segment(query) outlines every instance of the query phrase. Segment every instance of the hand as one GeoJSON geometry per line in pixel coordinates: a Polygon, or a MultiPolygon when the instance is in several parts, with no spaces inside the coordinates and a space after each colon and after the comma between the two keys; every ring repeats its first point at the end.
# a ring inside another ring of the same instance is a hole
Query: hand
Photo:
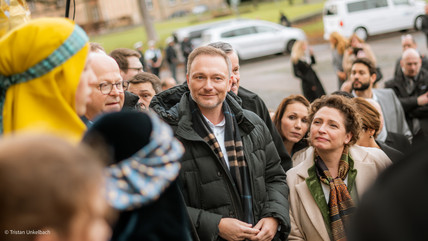
{"type": "Polygon", "coordinates": [[[346,73],[341,71],[337,71],[337,76],[342,80],[346,80],[346,73]]]}
{"type": "Polygon", "coordinates": [[[271,217],[267,217],[260,220],[254,227],[255,229],[259,229],[260,231],[255,237],[251,238],[250,239],[250,240],[257,241],[269,241],[273,239],[278,229],[278,220],[275,218],[271,217]]]}
{"type": "Polygon", "coordinates": [[[260,232],[258,229],[252,228],[252,225],[233,218],[222,218],[218,226],[219,230],[219,236],[223,238],[224,239],[232,241],[237,241],[246,239],[250,239],[254,237],[260,232]]]}
{"type": "Polygon", "coordinates": [[[417,98],[417,102],[419,106],[422,106],[428,104],[428,92],[427,92],[423,94],[417,98]]]}

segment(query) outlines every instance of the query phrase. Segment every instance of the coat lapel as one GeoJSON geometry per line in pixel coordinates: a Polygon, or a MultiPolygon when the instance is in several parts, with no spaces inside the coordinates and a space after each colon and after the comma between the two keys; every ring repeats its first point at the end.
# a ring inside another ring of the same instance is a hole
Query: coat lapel
{"type": "Polygon", "coordinates": [[[367,151],[361,151],[355,150],[356,148],[355,149],[351,149],[350,153],[354,160],[359,160],[354,162],[354,168],[358,171],[355,183],[356,183],[357,193],[358,193],[358,197],[361,198],[361,195],[365,193],[365,192],[373,183],[378,174],[377,168],[373,162],[369,162],[365,159],[369,156],[367,151]]]}
{"type": "MultiPolygon", "coordinates": [[[[330,240],[324,220],[320,210],[311,193],[308,186],[307,182],[304,181],[296,185],[296,191],[301,201],[304,208],[301,210],[305,210],[313,226],[317,231],[320,237],[324,240],[330,240]]],[[[309,177],[308,173],[308,169],[311,168],[314,163],[311,161],[306,160],[300,164],[304,166],[297,172],[298,176],[304,180],[305,180],[309,177]]],[[[305,158],[313,158],[313,149],[309,152],[305,158]]],[[[325,198],[324,196],[321,198],[325,198]]]]}

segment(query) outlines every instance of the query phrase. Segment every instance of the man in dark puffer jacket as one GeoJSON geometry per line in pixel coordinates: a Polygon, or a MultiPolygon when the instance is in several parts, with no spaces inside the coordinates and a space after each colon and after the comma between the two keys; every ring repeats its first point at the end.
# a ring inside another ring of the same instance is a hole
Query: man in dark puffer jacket
{"type": "Polygon", "coordinates": [[[228,92],[231,86],[230,70],[230,61],[225,53],[212,47],[199,47],[189,56],[188,85],[190,90],[182,95],[179,103],[171,107],[168,99],[158,100],[150,105],[158,114],[173,127],[176,136],[185,147],[179,179],[189,213],[201,240],[241,240],[245,239],[262,240],[282,240],[286,238],[290,229],[290,222],[288,212],[288,190],[285,173],[280,165],[280,160],[268,129],[262,120],[252,112],[242,109],[236,100],[228,92]]]}

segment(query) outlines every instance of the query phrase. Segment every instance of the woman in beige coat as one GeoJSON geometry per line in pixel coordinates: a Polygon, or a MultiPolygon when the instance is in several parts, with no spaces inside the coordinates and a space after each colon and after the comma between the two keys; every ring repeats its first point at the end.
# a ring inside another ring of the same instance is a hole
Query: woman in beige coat
{"type": "Polygon", "coordinates": [[[365,192],[381,171],[391,164],[390,160],[380,149],[355,146],[361,126],[359,116],[352,101],[344,97],[335,95],[333,96],[325,96],[315,101],[311,106],[309,117],[310,123],[310,140],[311,146],[306,151],[299,154],[295,159],[301,163],[287,172],[287,180],[290,190],[289,200],[290,206],[291,232],[288,240],[346,240],[345,231],[360,196],[365,192]]]}

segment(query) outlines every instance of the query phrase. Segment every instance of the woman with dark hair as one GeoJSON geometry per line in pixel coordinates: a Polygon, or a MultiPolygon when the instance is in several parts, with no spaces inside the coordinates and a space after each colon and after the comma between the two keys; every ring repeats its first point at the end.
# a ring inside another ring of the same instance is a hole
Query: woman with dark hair
{"type": "Polygon", "coordinates": [[[391,164],[390,159],[379,149],[362,147],[355,145],[361,129],[360,117],[352,100],[342,96],[334,95],[323,97],[312,103],[309,115],[310,125],[309,137],[311,146],[306,151],[299,154],[295,159],[301,163],[287,172],[287,180],[290,190],[289,200],[290,206],[290,216],[292,229],[289,238],[291,240],[345,240],[349,222],[355,209],[355,203],[373,182],[381,171],[391,164]]]}
{"type": "Polygon", "coordinates": [[[145,112],[118,112],[105,115],[93,124],[84,137],[84,142],[98,150],[100,154],[107,153],[104,159],[111,159],[107,169],[107,200],[112,207],[120,212],[118,220],[113,229],[112,240],[143,240],[147,241],[164,240],[192,240],[190,225],[186,208],[176,181],[180,168],[179,160],[184,151],[180,142],[174,138],[171,128],[156,116],[145,112]],[[105,143],[105,148],[99,148],[101,143],[105,143]]]}
{"type": "Polygon", "coordinates": [[[309,125],[308,120],[308,114],[310,103],[304,96],[300,95],[292,95],[288,97],[283,99],[275,113],[273,117],[273,122],[279,133],[283,141],[285,147],[288,153],[292,156],[298,151],[308,146],[305,139],[308,129],[309,125]]]}
{"type": "Polygon", "coordinates": [[[356,108],[360,114],[362,122],[362,131],[358,140],[357,144],[361,146],[377,148],[383,150],[388,157],[394,162],[401,160],[404,156],[404,154],[397,150],[380,141],[376,140],[376,138],[380,131],[382,124],[380,114],[376,109],[370,102],[363,98],[359,97],[352,99],[356,104],[356,108]]]}

